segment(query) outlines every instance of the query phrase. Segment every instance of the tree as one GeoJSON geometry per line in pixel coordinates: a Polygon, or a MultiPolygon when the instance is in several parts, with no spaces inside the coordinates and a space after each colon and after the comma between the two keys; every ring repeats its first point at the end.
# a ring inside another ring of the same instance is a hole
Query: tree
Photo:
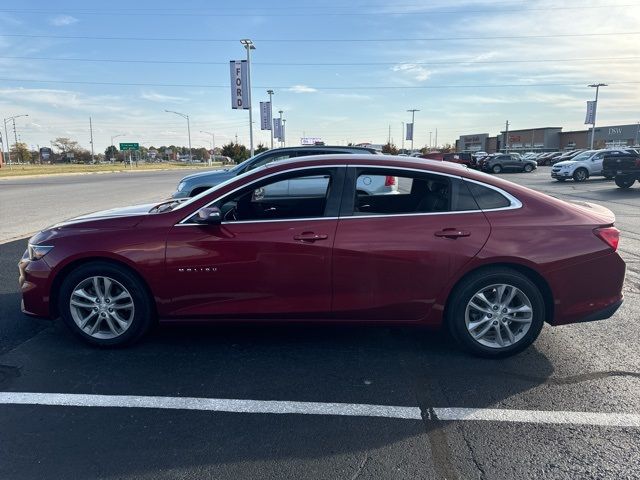
{"type": "Polygon", "coordinates": [[[222,155],[229,157],[237,163],[241,162],[249,158],[250,153],[246,147],[237,143],[231,142],[222,147],[222,155]]]}
{"type": "Polygon", "coordinates": [[[258,154],[264,152],[268,150],[268,147],[265,145],[261,143],[259,143],[256,148],[255,150],[255,154],[258,154]]]}
{"type": "Polygon", "coordinates": [[[115,146],[112,145],[108,146],[104,153],[106,161],[111,161],[112,158],[117,160],[118,156],[118,150],[115,146]]]}
{"type": "Polygon", "coordinates": [[[395,145],[391,143],[388,143],[382,146],[382,153],[388,154],[395,155],[398,153],[398,149],[395,145]]]}
{"type": "Polygon", "coordinates": [[[59,150],[59,152],[70,152],[75,153],[81,150],[81,149],[77,141],[72,140],[68,137],[59,137],[51,142],[53,147],[54,148],[59,150]]]}
{"type": "Polygon", "coordinates": [[[455,146],[449,143],[447,143],[440,147],[440,151],[443,153],[446,153],[455,152],[455,146]]]}
{"type": "Polygon", "coordinates": [[[31,162],[31,154],[27,145],[27,144],[20,142],[13,144],[10,151],[11,155],[11,160],[14,162],[31,162]]]}

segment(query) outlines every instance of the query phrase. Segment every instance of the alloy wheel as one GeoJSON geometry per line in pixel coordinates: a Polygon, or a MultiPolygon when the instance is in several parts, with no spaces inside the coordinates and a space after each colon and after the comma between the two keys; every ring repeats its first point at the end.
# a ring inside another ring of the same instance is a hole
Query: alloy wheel
{"type": "Polygon", "coordinates": [[[86,334],[98,339],[113,339],[123,334],[130,326],[134,318],[134,303],[132,295],[120,282],[105,276],[93,276],[83,280],[73,289],[69,303],[71,315],[78,327],[86,334]]]}
{"type": "Polygon", "coordinates": [[[517,343],[526,335],[530,328],[533,320],[533,308],[530,300],[524,292],[513,285],[503,284],[496,284],[484,287],[472,296],[465,309],[465,323],[469,334],[476,342],[487,347],[499,349],[512,346],[517,343]]]}

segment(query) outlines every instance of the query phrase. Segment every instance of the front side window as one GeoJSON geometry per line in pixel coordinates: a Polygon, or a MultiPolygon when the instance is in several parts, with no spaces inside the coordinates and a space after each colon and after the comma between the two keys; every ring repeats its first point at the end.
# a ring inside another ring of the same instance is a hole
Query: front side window
{"type": "Polygon", "coordinates": [[[268,179],[262,182],[257,182],[215,203],[221,209],[224,222],[277,220],[324,217],[334,173],[330,170],[318,170],[311,174],[307,171],[285,176],[280,175],[275,179],[268,179]]]}

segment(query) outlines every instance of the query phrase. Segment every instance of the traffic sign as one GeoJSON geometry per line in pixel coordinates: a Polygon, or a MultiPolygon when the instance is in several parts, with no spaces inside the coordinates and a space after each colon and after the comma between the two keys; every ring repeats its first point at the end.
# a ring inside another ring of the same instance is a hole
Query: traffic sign
{"type": "Polygon", "coordinates": [[[121,151],[130,150],[139,150],[139,143],[120,143],[119,145],[121,151]]]}

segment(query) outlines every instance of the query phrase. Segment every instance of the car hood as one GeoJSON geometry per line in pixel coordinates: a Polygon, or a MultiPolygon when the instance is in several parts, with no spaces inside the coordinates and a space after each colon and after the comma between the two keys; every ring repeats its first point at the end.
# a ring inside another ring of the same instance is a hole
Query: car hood
{"type": "Polygon", "coordinates": [[[579,163],[578,162],[571,160],[565,160],[567,161],[563,161],[555,163],[554,166],[559,167],[567,166],[571,166],[577,163],[579,163]]]}
{"type": "MultiPolygon", "coordinates": [[[[91,213],[72,218],[58,223],[48,228],[51,229],[72,226],[77,226],[99,221],[115,219],[129,218],[131,221],[121,226],[132,226],[138,223],[142,219],[139,217],[148,215],[150,211],[158,203],[151,203],[110,209],[91,213]]],[[[103,222],[101,226],[105,226],[103,222]]]]}
{"type": "Polygon", "coordinates": [[[200,172],[188,175],[182,178],[181,182],[196,180],[203,177],[214,177],[220,175],[224,175],[228,176],[228,175],[232,174],[230,169],[223,169],[219,170],[200,172]]]}

